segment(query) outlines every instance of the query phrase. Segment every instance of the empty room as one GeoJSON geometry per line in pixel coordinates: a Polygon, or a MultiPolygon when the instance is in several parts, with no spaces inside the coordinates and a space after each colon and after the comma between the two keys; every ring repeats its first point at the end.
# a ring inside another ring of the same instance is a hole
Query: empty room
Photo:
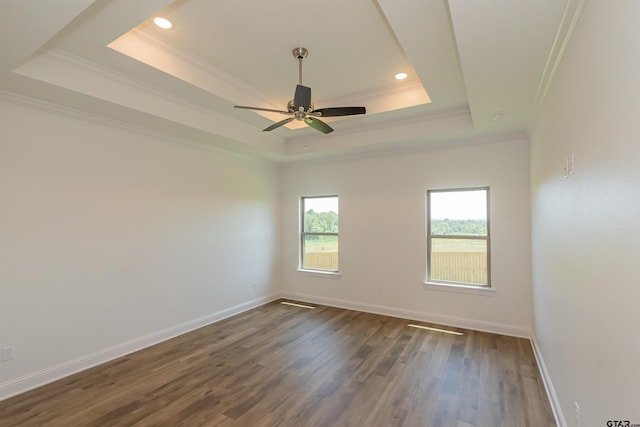
{"type": "Polygon", "coordinates": [[[259,426],[600,427],[640,425],[640,54],[640,2],[636,0],[332,0],[312,3],[290,0],[3,0],[0,9],[0,426],[259,426]]]}

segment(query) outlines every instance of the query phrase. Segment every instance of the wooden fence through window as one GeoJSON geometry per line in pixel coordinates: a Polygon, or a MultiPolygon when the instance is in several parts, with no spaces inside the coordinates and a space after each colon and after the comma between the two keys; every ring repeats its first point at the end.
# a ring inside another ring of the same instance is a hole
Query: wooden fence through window
{"type": "MultiPolygon", "coordinates": [[[[432,270],[431,275],[431,280],[446,282],[456,282],[482,284],[487,284],[487,254],[484,252],[437,252],[432,254],[431,266],[432,270]]],[[[334,271],[338,271],[338,252],[310,252],[305,254],[305,263],[304,268],[334,271]]]]}

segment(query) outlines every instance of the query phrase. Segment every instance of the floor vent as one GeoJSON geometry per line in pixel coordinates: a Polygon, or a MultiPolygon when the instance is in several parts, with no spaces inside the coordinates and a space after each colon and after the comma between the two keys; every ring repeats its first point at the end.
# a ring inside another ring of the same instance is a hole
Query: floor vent
{"type": "Polygon", "coordinates": [[[297,307],[310,309],[314,309],[315,307],[303,304],[290,302],[285,301],[281,301],[281,304],[293,306],[297,307]]]}
{"type": "Polygon", "coordinates": [[[463,333],[454,331],[446,330],[420,325],[412,324],[408,324],[407,326],[415,328],[422,329],[439,332],[446,333],[454,335],[463,335],[463,333]]]}

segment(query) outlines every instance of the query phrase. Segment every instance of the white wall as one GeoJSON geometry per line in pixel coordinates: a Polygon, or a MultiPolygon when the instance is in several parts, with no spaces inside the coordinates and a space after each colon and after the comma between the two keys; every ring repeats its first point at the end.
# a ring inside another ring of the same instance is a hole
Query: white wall
{"type": "Polygon", "coordinates": [[[289,164],[283,168],[281,190],[282,270],[283,285],[287,295],[311,301],[511,334],[528,336],[531,325],[529,205],[529,170],[528,145],[526,141],[509,141],[482,145],[373,157],[330,160],[289,164]],[[425,193],[427,189],[455,188],[490,185],[490,215],[492,235],[492,281],[496,292],[488,296],[437,291],[424,285],[426,252],[425,243],[425,193]],[[300,196],[339,194],[340,260],[341,277],[337,280],[298,272],[298,201],[300,196]],[[382,295],[378,296],[378,287],[382,287],[382,295]]]}
{"type": "Polygon", "coordinates": [[[634,0],[588,1],[544,105],[542,114],[532,136],[531,158],[532,180],[532,228],[534,332],[568,425],[576,426],[574,402],[580,403],[582,427],[599,427],[614,419],[640,423],[640,57],[640,2],[634,0]],[[572,153],[575,157],[575,174],[566,179],[562,177],[564,159],[572,153]]]}
{"type": "Polygon", "coordinates": [[[278,168],[271,163],[168,140],[97,120],[28,103],[6,95],[0,98],[1,129],[0,152],[0,345],[15,345],[16,359],[1,365],[0,397],[11,393],[130,350],[262,302],[275,295],[278,240],[277,202],[278,168]]]}

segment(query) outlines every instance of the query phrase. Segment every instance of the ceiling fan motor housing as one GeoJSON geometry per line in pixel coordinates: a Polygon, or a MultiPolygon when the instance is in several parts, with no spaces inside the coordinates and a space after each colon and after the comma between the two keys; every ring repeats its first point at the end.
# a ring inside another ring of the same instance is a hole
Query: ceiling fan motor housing
{"type": "MultiPolygon", "coordinates": [[[[291,100],[289,100],[287,105],[287,109],[289,113],[294,113],[296,112],[295,103],[293,99],[291,100]]],[[[314,104],[312,102],[311,104],[307,110],[304,112],[309,113],[313,112],[314,108],[314,104]]]]}

